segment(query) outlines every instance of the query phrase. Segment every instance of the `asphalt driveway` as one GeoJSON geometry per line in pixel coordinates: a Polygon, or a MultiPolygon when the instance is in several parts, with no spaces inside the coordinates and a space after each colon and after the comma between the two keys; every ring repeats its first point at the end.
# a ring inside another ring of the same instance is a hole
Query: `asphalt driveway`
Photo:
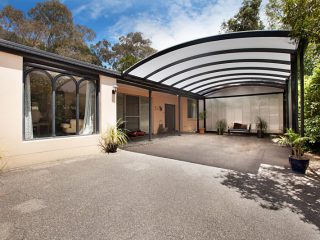
{"type": "Polygon", "coordinates": [[[0,175],[0,239],[110,239],[114,240],[135,239],[139,240],[146,239],[154,240],[161,239],[249,239],[281,239],[285,240],[306,239],[311,240],[320,238],[320,206],[319,179],[312,175],[303,176],[294,174],[284,168],[265,164],[260,165],[258,172],[254,174],[221,169],[213,167],[146,155],[122,150],[116,154],[91,156],[60,161],[54,163],[35,166],[19,171],[10,172],[0,175]]]}
{"type": "Polygon", "coordinates": [[[260,139],[255,136],[239,135],[225,135],[221,136],[216,134],[206,134],[202,135],[198,134],[184,134],[180,136],[169,136],[162,138],[157,138],[151,141],[146,141],[132,142],[125,147],[126,150],[156,156],[174,159],[216,167],[250,173],[257,173],[258,170],[261,164],[267,164],[285,167],[289,167],[288,158],[289,152],[288,148],[282,148],[272,143],[271,138],[266,138],[260,139]]]}

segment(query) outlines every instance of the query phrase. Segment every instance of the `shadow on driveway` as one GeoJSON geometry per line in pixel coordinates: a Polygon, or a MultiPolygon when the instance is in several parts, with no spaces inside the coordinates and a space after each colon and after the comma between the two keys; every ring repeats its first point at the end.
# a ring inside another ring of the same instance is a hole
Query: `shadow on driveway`
{"type": "Polygon", "coordinates": [[[319,176],[313,174],[312,172],[308,171],[307,175],[302,175],[293,173],[288,169],[263,164],[260,168],[258,174],[254,174],[235,172],[231,171],[226,174],[221,176],[222,180],[221,183],[229,188],[235,189],[243,198],[253,200],[259,203],[261,207],[272,210],[279,210],[287,208],[293,212],[298,214],[302,221],[314,224],[320,231],[320,180],[319,176]]]}

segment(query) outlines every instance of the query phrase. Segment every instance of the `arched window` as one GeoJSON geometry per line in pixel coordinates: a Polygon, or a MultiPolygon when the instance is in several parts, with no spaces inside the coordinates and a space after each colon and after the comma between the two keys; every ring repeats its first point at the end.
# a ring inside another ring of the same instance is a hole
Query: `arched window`
{"type": "Polygon", "coordinates": [[[85,135],[94,133],[96,128],[96,88],[95,81],[85,80],[81,80],[79,86],[79,132],[81,135],[85,135]]]}
{"type": "Polygon", "coordinates": [[[98,80],[91,76],[85,77],[75,74],[70,74],[64,70],[49,68],[48,69],[43,66],[37,67],[30,66],[27,64],[25,65],[24,80],[24,139],[29,140],[37,138],[48,137],[74,135],[86,135],[93,134],[99,131],[98,120],[97,100],[98,80]]]}
{"type": "Polygon", "coordinates": [[[45,71],[39,70],[33,70],[26,75],[24,85],[24,133],[25,139],[29,139],[45,137],[51,136],[51,129],[52,115],[51,108],[52,104],[51,100],[52,84],[52,79],[49,73],[45,71]]]}
{"type": "Polygon", "coordinates": [[[76,134],[76,112],[77,108],[76,93],[76,81],[73,77],[64,75],[58,75],[55,79],[55,130],[57,136],[65,135],[76,134]]]}

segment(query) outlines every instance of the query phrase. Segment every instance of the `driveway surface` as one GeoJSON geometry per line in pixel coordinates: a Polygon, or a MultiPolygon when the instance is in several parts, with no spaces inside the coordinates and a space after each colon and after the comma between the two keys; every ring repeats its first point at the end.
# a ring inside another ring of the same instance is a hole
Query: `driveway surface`
{"type": "Polygon", "coordinates": [[[228,135],[206,134],[202,135],[198,134],[184,134],[180,136],[168,136],[164,138],[157,138],[152,141],[132,142],[125,147],[126,150],[141,153],[184,161],[233,170],[250,173],[257,173],[261,163],[285,167],[289,167],[288,158],[289,152],[288,148],[283,148],[273,144],[270,138],[266,138],[260,139],[255,136],[239,135],[228,135]]]}
{"type": "Polygon", "coordinates": [[[218,168],[120,150],[117,154],[89,156],[30,167],[23,170],[8,172],[0,175],[0,239],[108,239],[117,240],[134,239],[139,240],[148,239],[153,240],[162,239],[166,240],[177,239],[237,239],[256,240],[260,239],[285,240],[306,239],[311,240],[320,239],[320,207],[319,178],[310,174],[306,176],[293,174],[285,168],[262,164],[256,174],[225,170],[218,168]]]}

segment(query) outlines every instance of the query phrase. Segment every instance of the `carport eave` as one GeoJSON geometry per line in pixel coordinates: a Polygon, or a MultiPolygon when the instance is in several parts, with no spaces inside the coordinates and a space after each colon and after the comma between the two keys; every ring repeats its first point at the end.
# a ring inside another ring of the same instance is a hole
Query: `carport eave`
{"type": "Polygon", "coordinates": [[[117,78],[117,82],[145,89],[154,91],[158,91],[181,96],[188,97],[194,99],[203,99],[203,96],[200,95],[192,92],[183,90],[163,84],[155,82],[149,81],[145,81],[145,79],[142,79],[138,77],[125,74],[121,77],[123,78],[117,78]]]}

